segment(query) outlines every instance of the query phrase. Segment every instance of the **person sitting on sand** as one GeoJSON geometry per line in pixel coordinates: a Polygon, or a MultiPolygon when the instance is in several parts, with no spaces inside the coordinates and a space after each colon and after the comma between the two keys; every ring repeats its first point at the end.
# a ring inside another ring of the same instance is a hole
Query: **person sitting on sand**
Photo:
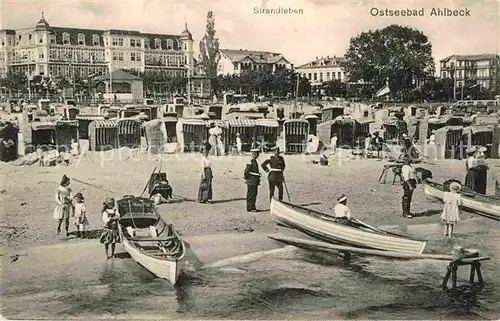
{"type": "Polygon", "coordinates": [[[347,197],[343,194],[342,194],[337,198],[337,203],[334,208],[335,216],[335,220],[343,224],[348,224],[351,219],[351,212],[349,208],[347,206],[347,197]]]}
{"type": "Polygon", "coordinates": [[[118,222],[120,218],[120,214],[115,207],[115,202],[114,198],[107,198],[103,205],[102,216],[103,221],[105,225],[100,239],[100,243],[104,244],[106,253],[106,258],[109,259],[110,257],[115,258],[115,249],[116,243],[120,242],[119,232],[118,227],[118,222]],[[109,244],[111,244],[111,256],[108,255],[109,244]]]}
{"type": "Polygon", "coordinates": [[[461,213],[460,206],[462,205],[461,198],[459,193],[461,188],[460,184],[456,182],[452,182],[449,187],[451,192],[445,192],[443,196],[444,207],[442,214],[440,218],[445,224],[444,232],[444,236],[449,236],[449,238],[452,238],[453,229],[455,224],[456,224],[460,221],[459,217],[461,213]]]}

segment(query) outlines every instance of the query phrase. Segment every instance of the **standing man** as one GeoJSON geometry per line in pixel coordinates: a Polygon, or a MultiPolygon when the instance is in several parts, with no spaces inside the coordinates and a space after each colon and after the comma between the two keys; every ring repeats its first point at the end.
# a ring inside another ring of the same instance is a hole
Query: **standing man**
{"type": "Polygon", "coordinates": [[[414,190],[416,187],[416,178],[414,170],[411,164],[410,158],[405,158],[403,167],[402,165],[403,188],[404,194],[402,198],[402,206],[403,212],[402,216],[406,218],[414,218],[410,211],[412,198],[414,190]]]}
{"type": "Polygon", "coordinates": [[[268,177],[269,185],[269,194],[270,200],[273,198],[276,186],[278,188],[279,196],[279,201],[283,200],[283,187],[284,177],[283,172],[286,166],[285,163],[284,158],[280,155],[280,151],[278,145],[270,149],[275,153],[270,158],[264,161],[261,165],[265,172],[269,173],[268,177]],[[269,164],[270,168],[267,168],[269,164]]]}
{"type": "Polygon", "coordinates": [[[257,162],[260,153],[260,149],[251,149],[252,157],[250,161],[246,165],[244,173],[244,177],[247,188],[246,202],[247,212],[257,212],[256,205],[257,195],[258,191],[258,187],[260,184],[260,177],[259,166],[257,162]]]}

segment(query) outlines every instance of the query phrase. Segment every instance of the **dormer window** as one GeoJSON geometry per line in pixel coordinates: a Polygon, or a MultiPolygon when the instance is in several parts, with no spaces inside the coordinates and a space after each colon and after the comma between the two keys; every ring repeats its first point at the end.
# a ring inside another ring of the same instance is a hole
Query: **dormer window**
{"type": "Polygon", "coordinates": [[[170,39],[168,39],[167,42],[167,50],[173,50],[173,41],[170,39]]]}
{"type": "Polygon", "coordinates": [[[150,40],[149,39],[145,39],[144,44],[146,49],[150,49],[150,40]]]}
{"type": "Polygon", "coordinates": [[[78,34],[78,45],[85,45],[85,35],[83,34],[78,34]]]}
{"type": "Polygon", "coordinates": [[[92,40],[93,46],[99,46],[100,44],[100,39],[99,35],[94,34],[92,37],[92,40]]]}
{"type": "Polygon", "coordinates": [[[184,43],[184,48],[185,52],[187,49],[187,45],[188,44],[184,43]]]}
{"type": "Polygon", "coordinates": [[[49,43],[52,44],[56,44],[56,36],[54,35],[50,35],[49,38],[49,43]]]}
{"type": "Polygon", "coordinates": [[[70,37],[69,33],[63,33],[62,37],[63,39],[63,44],[70,44],[70,37]]]}
{"type": "Polygon", "coordinates": [[[161,49],[161,39],[156,38],[154,41],[155,41],[155,49],[161,49]]]}

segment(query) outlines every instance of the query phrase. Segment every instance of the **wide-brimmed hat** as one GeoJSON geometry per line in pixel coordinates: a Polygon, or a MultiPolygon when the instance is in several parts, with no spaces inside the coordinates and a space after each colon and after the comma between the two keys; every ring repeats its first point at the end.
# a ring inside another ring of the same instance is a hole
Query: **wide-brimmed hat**
{"type": "Polygon", "coordinates": [[[456,182],[451,182],[449,186],[450,190],[457,192],[460,191],[462,187],[460,183],[456,182]]]}
{"type": "Polygon", "coordinates": [[[472,154],[476,152],[477,150],[478,149],[474,146],[472,146],[466,149],[466,151],[467,154],[472,154]]]}
{"type": "Polygon", "coordinates": [[[255,153],[259,153],[261,150],[258,148],[253,148],[255,149],[251,149],[250,152],[255,153]]]}
{"type": "Polygon", "coordinates": [[[115,199],[113,197],[110,197],[106,198],[106,199],[104,203],[104,205],[109,205],[114,206],[115,204],[115,199]]]}
{"type": "Polygon", "coordinates": [[[337,202],[340,203],[347,200],[347,198],[345,194],[341,194],[337,199],[337,202]]]}
{"type": "Polygon", "coordinates": [[[79,193],[75,194],[74,198],[82,200],[84,200],[84,197],[80,191],[79,193]]]}
{"type": "Polygon", "coordinates": [[[483,152],[483,153],[487,151],[487,148],[483,146],[481,146],[477,148],[476,151],[479,152],[483,152]]]}

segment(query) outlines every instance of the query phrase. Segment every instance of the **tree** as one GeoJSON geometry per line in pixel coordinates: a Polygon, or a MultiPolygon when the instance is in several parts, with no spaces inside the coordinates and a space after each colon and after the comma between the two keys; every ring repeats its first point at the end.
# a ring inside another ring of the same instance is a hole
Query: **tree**
{"type": "Polygon", "coordinates": [[[6,75],[5,77],[1,79],[1,86],[13,91],[18,91],[26,89],[28,85],[27,78],[25,74],[20,72],[13,72],[12,70],[8,70],[6,75]]]}
{"type": "Polygon", "coordinates": [[[418,30],[397,25],[393,25],[373,31],[363,32],[350,40],[350,45],[346,54],[346,61],[344,65],[347,75],[351,81],[362,80],[372,82],[375,91],[384,86],[387,80],[392,93],[413,89],[416,85],[416,81],[434,74],[435,67],[432,55],[432,46],[425,34],[418,30]]]}
{"type": "Polygon", "coordinates": [[[207,14],[206,32],[199,46],[200,50],[200,64],[206,76],[215,78],[217,75],[217,67],[220,59],[219,46],[219,39],[215,36],[216,32],[215,27],[215,14],[210,10],[207,14]]]}
{"type": "Polygon", "coordinates": [[[345,97],[347,92],[347,88],[346,84],[337,79],[333,80],[331,80],[324,83],[323,87],[326,91],[326,95],[332,97],[345,97]]]}

